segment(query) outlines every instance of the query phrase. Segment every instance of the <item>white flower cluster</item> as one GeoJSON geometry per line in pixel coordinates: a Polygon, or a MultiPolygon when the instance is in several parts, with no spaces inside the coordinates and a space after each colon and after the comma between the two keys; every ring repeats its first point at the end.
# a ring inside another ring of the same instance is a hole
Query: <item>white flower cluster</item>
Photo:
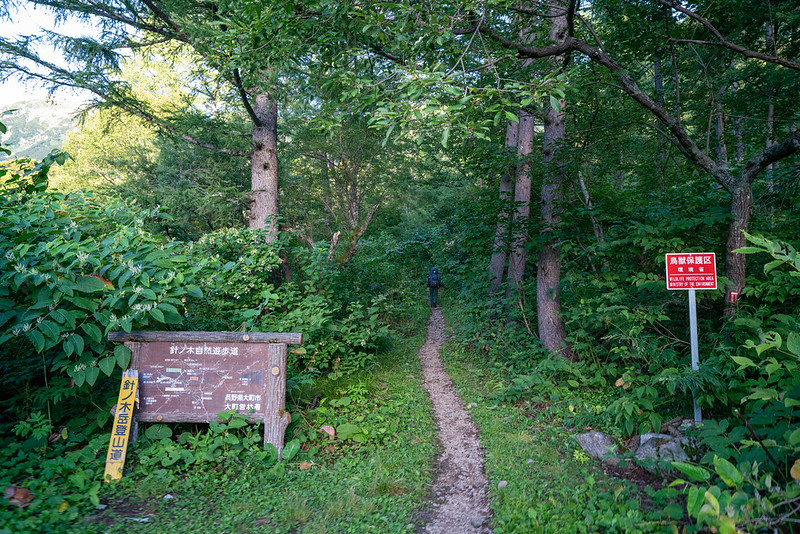
{"type": "Polygon", "coordinates": [[[146,304],[136,303],[131,308],[131,309],[134,313],[147,312],[156,307],[156,305],[151,303],[146,304]]]}
{"type": "Polygon", "coordinates": [[[77,251],[76,256],[80,266],[82,267],[85,264],[89,257],[89,254],[83,251],[77,251]]]}
{"type": "Polygon", "coordinates": [[[137,265],[133,263],[133,260],[129,260],[127,263],[128,269],[131,273],[134,276],[138,276],[142,271],[142,267],[141,265],[137,265]]]}
{"type": "Polygon", "coordinates": [[[48,281],[52,280],[52,276],[48,273],[41,273],[38,269],[34,268],[28,268],[18,263],[14,264],[14,270],[21,273],[26,274],[30,276],[41,276],[44,281],[48,281]]]}

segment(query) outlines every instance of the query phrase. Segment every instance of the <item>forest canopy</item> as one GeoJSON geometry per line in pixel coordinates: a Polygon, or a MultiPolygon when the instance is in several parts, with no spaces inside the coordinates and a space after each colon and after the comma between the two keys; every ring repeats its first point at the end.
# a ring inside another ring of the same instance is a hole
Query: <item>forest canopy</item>
{"type": "MultiPolygon", "coordinates": [[[[289,357],[293,410],[305,416],[286,431],[306,451],[323,443],[310,422],[338,382],[368,375],[425,320],[424,281],[429,266],[439,267],[453,351],[473,355],[489,374],[501,373],[490,398],[504,406],[543,407],[564,427],[599,429],[621,442],[661,430],[701,408],[706,425],[687,430],[694,451],[686,463],[661,466],[657,474],[679,486],[683,526],[754,531],[800,522],[800,412],[800,259],[796,229],[800,223],[800,15],[793,0],[754,0],[686,3],[673,0],[536,2],[224,2],[37,0],[29,2],[57,20],[89,20],[97,32],[76,38],[54,31],[0,40],[0,78],[24,78],[51,89],[80,88],[94,95],[61,149],[40,160],[7,159],[0,168],[0,341],[2,438],[11,455],[51,457],[47,438],[59,428],[82,429],[56,445],[66,451],[84,450],[107,430],[107,410],[128,355],[106,341],[110,330],[303,331],[305,343],[289,357]],[[666,291],[666,253],[715,253],[719,286],[705,292],[666,291]],[[696,299],[700,357],[693,369],[689,299],[696,299]],[[43,42],[63,53],[64,62],[51,60],[43,42]],[[30,443],[11,445],[25,431],[30,443]]],[[[86,482],[96,500],[101,488],[87,463],[86,482]]]]}

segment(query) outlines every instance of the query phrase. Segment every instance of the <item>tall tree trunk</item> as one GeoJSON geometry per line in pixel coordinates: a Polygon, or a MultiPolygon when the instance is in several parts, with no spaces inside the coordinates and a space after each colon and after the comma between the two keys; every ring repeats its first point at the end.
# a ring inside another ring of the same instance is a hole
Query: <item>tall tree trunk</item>
{"type": "MultiPolygon", "coordinates": [[[[772,84],[768,81],[767,96],[768,101],[767,122],[767,129],[766,148],[768,149],[774,144],[774,119],[775,107],[774,102],[772,84]]],[[[777,52],[772,23],[771,20],[765,23],[765,28],[766,46],[767,52],[777,56],[777,52]]],[[[774,165],[770,165],[766,168],[767,178],[766,186],[771,193],[774,189],[774,183],[772,173],[774,169],[774,165]]]]}
{"type": "MultiPolygon", "coordinates": [[[[572,353],[566,341],[566,330],[561,316],[560,295],[560,281],[561,267],[559,238],[554,235],[555,227],[561,222],[559,205],[563,197],[564,159],[562,146],[566,139],[566,132],[564,108],[565,103],[562,98],[559,102],[561,109],[557,110],[548,104],[544,122],[543,163],[543,181],[541,191],[541,210],[542,234],[547,238],[539,254],[537,265],[537,310],[539,337],[547,351],[572,359],[572,353]]],[[[550,40],[560,44],[566,35],[566,14],[563,8],[551,6],[551,23],[550,40]]]]}
{"type": "Polygon", "coordinates": [[[584,206],[588,209],[590,220],[592,224],[594,234],[598,243],[604,243],[604,232],[602,224],[598,222],[593,213],[593,203],[591,199],[590,193],[583,177],[583,173],[578,170],[578,180],[583,200],[584,206]]]}
{"type": "Polygon", "coordinates": [[[268,230],[267,243],[275,240],[277,236],[278,194],[277,116],[278,108],[277,101],[267,93],[261,92],[253,100],[253,111],[259,122],[254,125],[252,134],[253,148],[251,159],[251,201],[250,206],[249,228],[254,229],[266,228],[268,230]]]}
{"type": "Polygon", "coordinates": [[[725,126],[725,115],[722,101],[722,97],[724,93],[724,87],[720,88],[720,89],[715,102],[716,113],[715,122],[715,154],[717,163],[721,166],[727,169],[728,167],[728,158],[727,147],[724,136],[725,126]]]}
{"type": "Polygon", "coordinates": [[[664,104],[664,96],[663,75],[661,59],[659,56],[660,50],[656,49],[653,60],[654,80],[654,87],[656,94],[656,100],[662,107],[664,104]]]}
{"type": "MultiPolygon", "coordinates": [[[[737,164],[744,162],[745,150],[745,144],[744,139],[742,118],[737,115],[734,119],[733,126],[734,132],[734,136],[736,140],[736,153],[735,160],[737,164]]],[[[732,90],[735,94],[738,90],[738,83],[734,82],[732,86],[732,90]]]]}
{"type": "MultiPolygon", "coordinates": [[[[774,128],[775,106],[771,90],[767,93],[768,103],[766,126],[767,132],[766,141],[766,148],[769,149],[774,143],[774,128]]],[[[773,164],[766,167],[767,179],[766,185],[769,191],[774,190],[774,182],[771,174],[774,168],[773,164]]]]}
{"type": "MultiPolygon", "coordinates": [[[[509,226],[511,214],[509,209],[512,191],[514,187],[513,174],[516,167],[509,164],[506,170],[500,177],[499,194],[499,200],[501,207],[498,218],[489,269],[490,275],[490,283],[489,292],[494,295],[498,292],[502,283],[506,265],[509,226]]],[[[505,146],[509,148],[518,148],[519,124],[509,120],[506,131],[505,146]]]]}
{"type": "Polygon", "coordinates": [[[507,298],[510,306],[515,295],[522,291],[527,257],[528,220],[530,212],[531,178],[530,174],[531,168],[530,154],[531,154],[534,135],[534,117],[526,111],[522,111],[519,116],[518,153],[514,201],[516,205],[512,223],[512,240],[508,268],[508,279],[507,298]]]}
{"type": "Polygon", "coordinates": [[[670,56],[673,70],[674,95],[675,99],[674,116],[676,121],[680,124],[681,118],[680,80],[679,77],[677,57],[674,44],[671,40],[671,22],[672,12],[665,8],[665,19],[667,36],[670,40],[670,56]]]}
{"type": "MultiPolygon", "coordinates": [[[[731,218],[726,249],[725,268],[725,275],[731,281],[725,287],[725,301],[730,304],[731,291],[741,292],[745,285],[746,275],[746,259],[745,255],[733,251],[746,245],[746,240],[743,231],[747,231],[752,209],[753,200],[752,187],[749,181],[740,179],[736,188],[730,191],[731,197],[731,218]]],[[[727,305],[725,314],[729,316],[733,314],[733,308],[727,305]]]]}

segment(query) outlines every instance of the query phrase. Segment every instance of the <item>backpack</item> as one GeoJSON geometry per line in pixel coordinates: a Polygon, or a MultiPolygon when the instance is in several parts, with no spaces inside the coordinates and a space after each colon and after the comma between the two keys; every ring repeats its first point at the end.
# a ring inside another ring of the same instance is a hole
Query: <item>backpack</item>
{"type": "Polygon", "coordinates": [[[428,286],[432,288],[439,288],[441,280],[440,275],[436,268],[432,268],[429,273],[428,278],[428,286]]]}

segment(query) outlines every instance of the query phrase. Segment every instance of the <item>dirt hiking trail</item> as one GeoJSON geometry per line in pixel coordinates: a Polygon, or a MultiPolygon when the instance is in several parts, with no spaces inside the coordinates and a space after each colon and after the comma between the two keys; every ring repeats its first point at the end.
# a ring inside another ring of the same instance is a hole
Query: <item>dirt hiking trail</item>
{"type": "Polygon", "coordinates": [[[436,461],[436,474],[432,490],[434,501],[432,508],[425,516],[427,523],[419,532],[428,534],[438,534],[491,533],[489,518],[491,514],[486,493],[487,483],[484,473],[484,461],[478,431],[457,394],[453,382],[446,372],[439,356],[439,351],[445,339],[445,323],[441,308],[432,308],[426,339],[418,354],[423,368],[423,384],[432,401],[438,432],[438,437],[442,451],[436,461]]]}

